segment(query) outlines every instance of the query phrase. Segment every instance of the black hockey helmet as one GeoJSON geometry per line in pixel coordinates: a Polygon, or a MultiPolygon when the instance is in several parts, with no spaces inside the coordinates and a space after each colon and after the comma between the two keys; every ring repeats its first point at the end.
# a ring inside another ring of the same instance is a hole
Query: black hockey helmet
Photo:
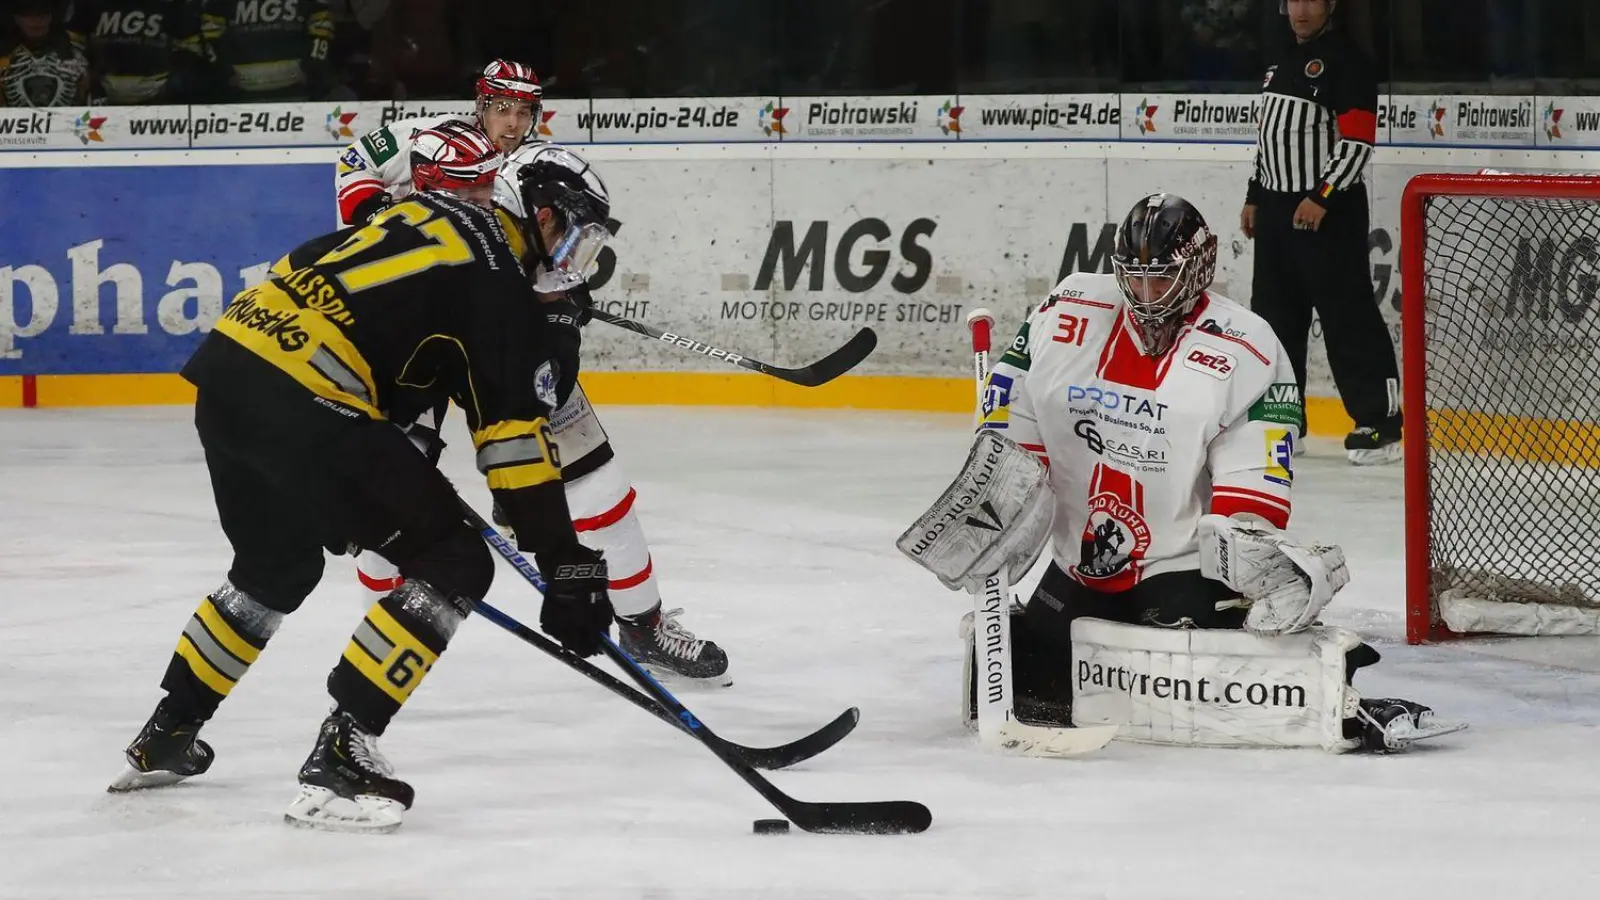
{"type": "Polygon", "coordinates": [[[565,148],[549,144],[527,144],[513,152],[498,174],[494,202],[522,223],[530,244],[536,286],[540,291],[554,292],[578,286],[596,269],[599,253],[619,224],[610,219],[609,191],[587,161],[565,148]],[[538,216],[544,209],[553,212],[553,230],[560,236],[546,241],[538,216]]]}
{"type": "Polygon", "coordinates": [[[1135,204],[1117,230],[1111,265],[1127,305],[1128,315],[1147,355],[1160,355],[1172,346],[1185,316],[1191,312],[1214,278],[1217,259],[1217,241],[1197,209],[1189,202],[1173,194],[1159,193],[1145,197],[1135,204]]]}

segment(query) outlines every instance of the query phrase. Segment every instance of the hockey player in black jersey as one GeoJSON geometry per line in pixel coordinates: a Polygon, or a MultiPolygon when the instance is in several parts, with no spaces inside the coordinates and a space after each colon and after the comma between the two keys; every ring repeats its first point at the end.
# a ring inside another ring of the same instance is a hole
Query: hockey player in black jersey
{"type": "MultiPolygon", "coordinates": [[[[377,547],[398,564],[406,581],[367,610],[327,680],[333,706],[299,775],[300,791],[285,814],[291,822],[337,830],[388,831],[397,828],[414,795],[379,752],[375,741],[438,660],[460,623],[489,589],[494,564],[479,535],[463,521],[453,487],[389,420],[404,385],[440,385],[464,411],[487,485],[549,582],[539,620],[543,630],[579,655],[594,655],[612,618],[605,561],[577,541],[546,419],[575,375],[576,309],[562,295],[538,293],[537,279],[573,245],[595,253],[603,219],[556,168],[520,172],[521,218],[436,189],[398,203],[363,226],[312,240],[275,265],[271,279],[237,296],[181,373],[198,388],[195,416],[221,523],[235,553],[226,581],[202,601],[183,629],[161,685],[167,693],[126,752],[130,769],[110,786],[114,792],[170,784],[209,769],[215,754],[197,734],[263,650],[284,616],[298,608],[322,577],[325,545],[377,547]]],[[[440,184],[481,200],[500,158],[490,148],[474,165],[459,155],[441,169],[440,184]]]]}

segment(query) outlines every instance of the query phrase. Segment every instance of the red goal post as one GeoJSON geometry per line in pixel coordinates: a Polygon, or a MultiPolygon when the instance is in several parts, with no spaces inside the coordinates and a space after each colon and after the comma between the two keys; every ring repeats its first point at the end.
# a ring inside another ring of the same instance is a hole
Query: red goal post
{"type": "Polygon", "coordinates": [[[1584,634],[1583,623],[1600,622],[1600,424],[1600,306],[1591,309],[1600,275],[1600,175],[1485,172],[1474,174],[1422,174],[1404,187],[1401,216],[1402,329],[1405,471],[1407,641],[1412,644],[1459,635],[1442,618],[1448,608],[1463,631],[1528,634],[1584,634]],[[1510,618],[1476,619],[1458,609],[1475,608],[1480,594],[1510,618]]]}

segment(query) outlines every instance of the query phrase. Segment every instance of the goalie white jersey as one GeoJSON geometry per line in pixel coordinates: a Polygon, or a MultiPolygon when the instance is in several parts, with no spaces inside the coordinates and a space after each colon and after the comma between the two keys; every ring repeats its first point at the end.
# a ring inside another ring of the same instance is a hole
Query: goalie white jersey
{"type": "Polygon", "coordinates": [[[1080,273],[1068,276],[1030,316],[991,372],[984,395],[982,428],[1003,429],[1011,439],[1044,459],[1056,505],[1050,548],[1057,565],[1084,585],[1107,592],[1125,591],[1146,577],[1170,571],[1199,569],[1196,526],[1203,514],[1252,513],[1283,529],[1291,510],[1292,452],[1303,425],[1302,402],[1291,365],[1269,325],[1233,300],[1205,292],[1171,350],[1158,358],[1143,355],[1125,323],[1124,302],[1114,276],[1080,273]]]}

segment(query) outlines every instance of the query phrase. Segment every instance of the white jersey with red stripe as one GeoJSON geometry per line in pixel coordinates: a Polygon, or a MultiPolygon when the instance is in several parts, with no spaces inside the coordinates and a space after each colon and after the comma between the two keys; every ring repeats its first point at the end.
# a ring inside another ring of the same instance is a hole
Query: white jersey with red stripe
{"type": "Polygon", "coordinates": [[[387,193],[396,201],[412,192],[411,151],[415,139],[423,132],[447,122],[458,122],[478,126],[477,114],[445,114],[401,119],[366,134],[341,151],[336,168],[336,199],[340,224],[354,224],[353,215],[355,208],[376,193],[387,193]]]}
{"type": "Polygon", "coordinates": [[[1292,366],[1267,322],[1240,305],[1214,293],[1203,294],[1171,350],[1158,357],[1145,357],[1131,333],[1120,288],[1112,275],[1080,273],[1067,277],[1029,317],[991,372],[985,391],[983,427],[998,429],[1045,460],[1056,507],[1051,542],[1054,561],[1073,578],[1094,589],[1116,593],[1163,572],[1199,569],[1196,529],[1201,515],[1252,513],[1283,529],[1291,512],[1292,452],[1302,426],[1302,405],[1292,366]]]}

